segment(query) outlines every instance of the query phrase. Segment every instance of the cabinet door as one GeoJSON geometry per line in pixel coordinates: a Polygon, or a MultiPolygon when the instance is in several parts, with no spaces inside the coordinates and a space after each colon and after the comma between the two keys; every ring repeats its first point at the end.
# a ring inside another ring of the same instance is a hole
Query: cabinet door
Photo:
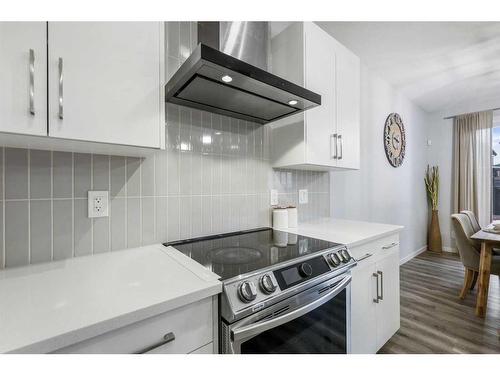
{"type": "Polygon", "coordinates": [[[333,48],[331,36],[313,23],[308,22],[304,24],[305,40],[305,87],[321,95],[321,106],[305,111],[307,151],[306,149],[307,161],[310,164],[326,166],[336,166],[336,161],[333,157],[334,149],[334,144],[332,138],[336,126],[335,107],[335,52],[333,48]]]}
{"type": "Polygon", "coordinates": [[[395,248],[388,256],[378,261],[376,266],[377,270],[382,272],[381,290],[383,297],[377,307],[377,350],[383,346],[394,334],[400,328],[400,301],[399,266],[399,252],[395,248]]]}
{"type": "Polygon", "coordinates": [[[376,279],[373,275],[375,271],[375,264],[367,261],[361,261],[358,266],[352,269],[351,294],[351,349],[352,353],[361,354],[372,354],[377,352],[377,316],[376,312],[377,304],[373,301],[376,297],[376,279]]]}
{"type": "Polygon", "coordinates": [[[46,47],[46,22],[0,22],[0,131],[22,134],[39,135],[47,135],[47,102],[46,47]]]}
{"type": "Polygon", "coordinates": [[[336,49],[337,53],[336,65],[337,69],[337,132],[340,138],[338,139],[339,149],[339,156],[337,160],[337,167],[356,169],[360,169],[360,62],[359,58],[343,46],[339,45],[336,49]]]}
{"type": "Polygon", "coordinates": [[[160,147],[160,132],[164,105],[161,94],[163,87],[162,44],[162,24],[158,22],[48,22],[49,66],[49,135],[53,137],[156,148],[160,147]]]}

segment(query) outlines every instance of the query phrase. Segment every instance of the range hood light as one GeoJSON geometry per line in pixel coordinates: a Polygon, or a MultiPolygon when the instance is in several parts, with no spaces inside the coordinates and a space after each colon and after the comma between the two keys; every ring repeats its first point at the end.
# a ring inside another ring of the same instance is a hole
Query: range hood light
{"type": "Polygon", "coordinates": [[[298,104],[298,101],[296,100],[291,100],[287,103],[290,105],[294,105],[298,104]]]}
{"type": "Polygon", "coordinates": [[[232,81],[233,80],[231,76],[227,75],[224,75],[221,79],[223,80],[221,81],[228,83],[232,81]]]}

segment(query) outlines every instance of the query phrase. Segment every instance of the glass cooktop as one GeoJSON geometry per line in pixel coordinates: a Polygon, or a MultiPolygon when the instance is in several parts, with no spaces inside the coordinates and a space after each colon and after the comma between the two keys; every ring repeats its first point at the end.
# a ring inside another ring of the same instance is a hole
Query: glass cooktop
{"type": "Polygon", "coordinates": [[[223,234],[165,243],[164,246],[171,246],[209,269],[220,276],[224,280],[240,275],[313,253],[341,245],[340,244],[289,233],[268,228],[261,228],[252,230],[223,234]]]}

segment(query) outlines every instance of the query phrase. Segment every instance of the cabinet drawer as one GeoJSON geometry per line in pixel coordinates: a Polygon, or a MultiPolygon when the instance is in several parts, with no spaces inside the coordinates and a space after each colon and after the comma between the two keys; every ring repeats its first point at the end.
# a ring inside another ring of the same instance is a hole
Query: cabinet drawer
{"type": "Polygon", "coordinates": [[[118,329],[59,350],[57,353],[79,353],[83,354],[98,353],[136,353],[140,352],[163,353],[188,353],[198,349],[213,341],[213,323],[212,298],[208,298],[191,304],[122,328],[118,329]],[[160,345],[168,333],[171,341],[160,345]],[[172,333],[175,338],[172,340],[172,333]]]}
{"type": "Polygon", "coordinates": [[[399,237],[398,233],[393,235],[387,236],[359,246],[350,247],[349,249],[353,256],[357,259],[361,259],[358,265],[362,265],[364,263],[371,263],[383,258],[395,252],[399,251],[399,237]]]}

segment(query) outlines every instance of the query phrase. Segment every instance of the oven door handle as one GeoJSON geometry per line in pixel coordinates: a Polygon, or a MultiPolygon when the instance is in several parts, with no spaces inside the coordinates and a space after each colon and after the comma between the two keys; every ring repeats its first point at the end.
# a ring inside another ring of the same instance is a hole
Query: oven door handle
{"type": "Polygon", "coordinates": [[[239,328],[235,328],[231,330],[231,334],[233,341],[241,341],[288,322],[293,320],[311,311],[325,303],[336,296],[339,293],[351,282],[351,276],[347,275],[332,289],[330,291],[319,298],[308,304],[300,307],[290,312],[273,319],[255,323],[239,328]]]}

